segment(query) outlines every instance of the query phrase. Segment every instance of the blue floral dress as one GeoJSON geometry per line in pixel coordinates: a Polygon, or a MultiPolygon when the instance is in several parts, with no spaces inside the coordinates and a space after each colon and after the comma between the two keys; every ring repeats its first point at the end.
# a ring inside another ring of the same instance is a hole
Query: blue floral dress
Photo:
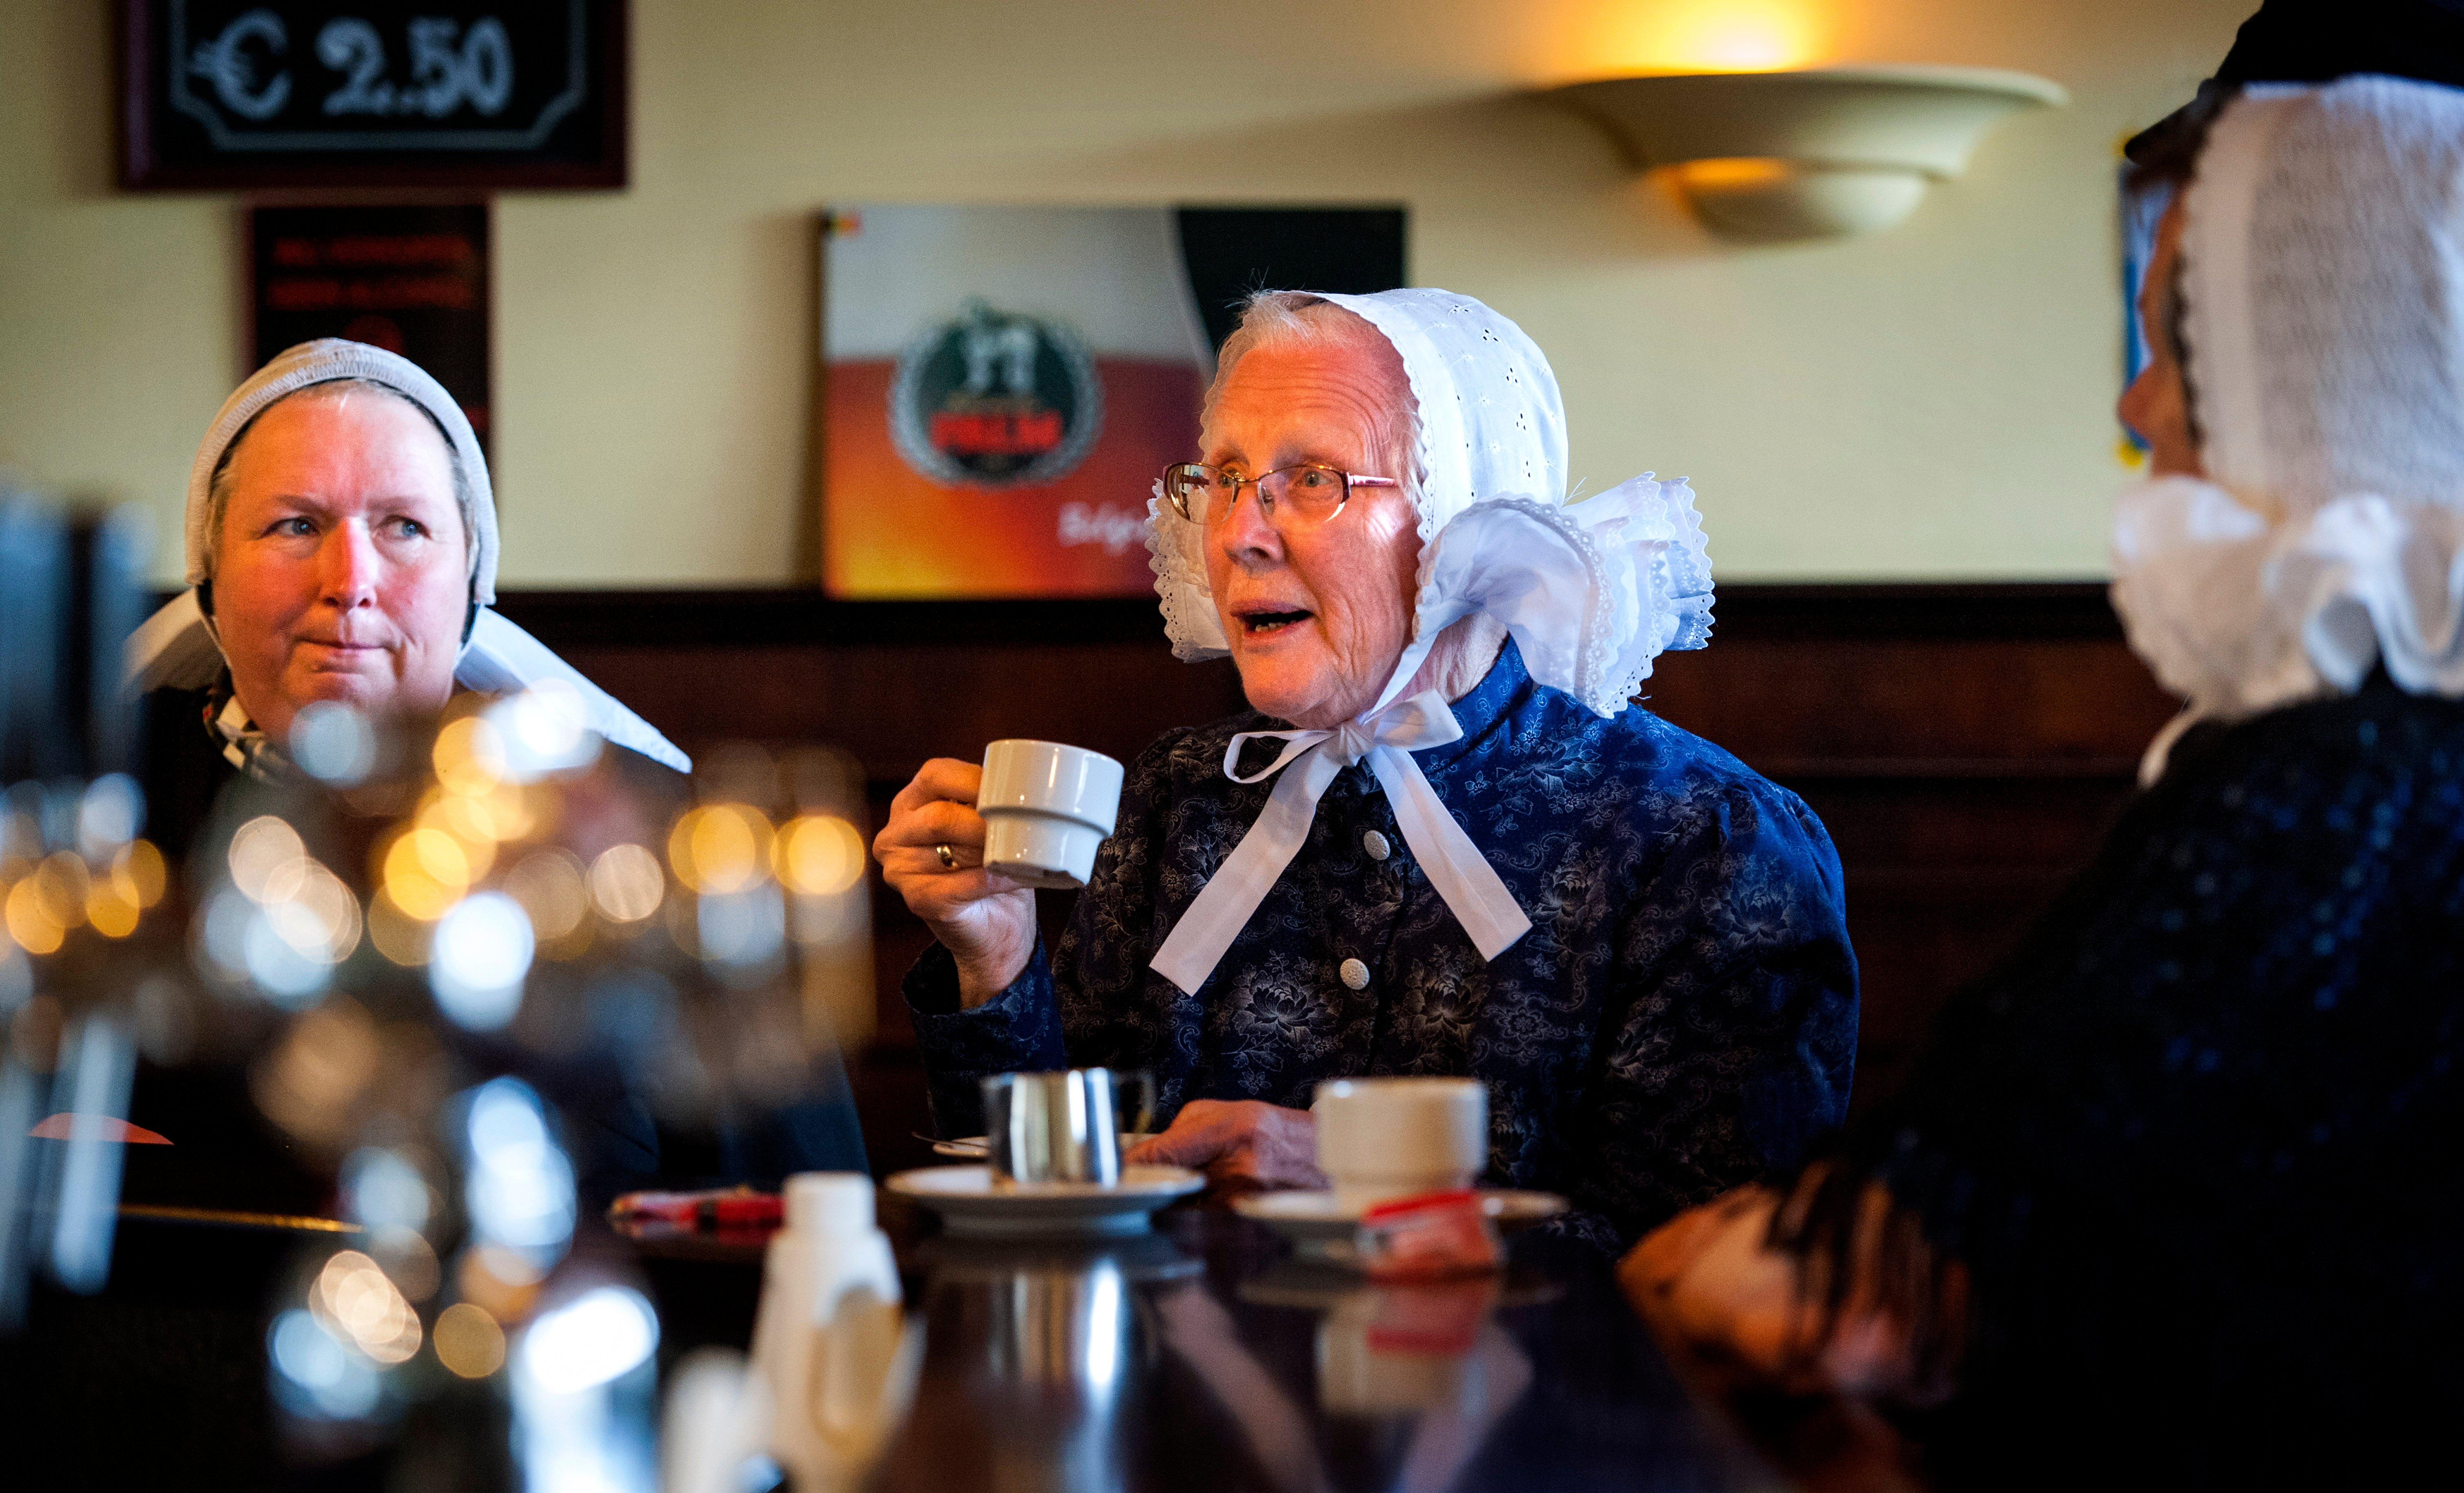
{"type": "Polygon", "coordinates": [[[1166,1119],[1191,1098],[1249,1099],[1306,1109],[1319,1080],[1360,1075],[1475,1075],[1490,1091],[1489,1184],[1563,1192],[1578,1209],[1565,1226],[1614,1248],[1682,1209],[1798,1158],[1808,1141],[1845,1117],[1859,1006],[1837,852],[1810,808],[1725,752],[1635,707],[1605,720],[1530,678],[1510,641],[1484,682],[1453,707],[1464,736],[1416,756],[1427,778],[1532,919],[1530,932],[1492,962],[1482,959],[1404,844],[1390,805],[1364,765],[1344,770],[1322,800],[1307,843],[1198,994],[1185,996],[1147,961],[1258,815],[1272,783],[1236,784],[1221,770],[1230,736],[1281,724],[1255,714],[1165,734],[1129,770],[1119,820],[1056,952],[1038,950],[1017,982],[981,1007],[959,1011],[955,961],[936,944],[905,982],[943,1133],[980,1129],[979,1079],[991,1073],[1077,1065],[1153,1070],[1166,1119]]]}

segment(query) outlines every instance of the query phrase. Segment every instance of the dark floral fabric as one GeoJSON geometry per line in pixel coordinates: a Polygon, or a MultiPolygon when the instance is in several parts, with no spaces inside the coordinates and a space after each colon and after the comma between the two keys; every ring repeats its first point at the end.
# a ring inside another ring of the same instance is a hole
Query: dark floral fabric
{"type": "Polygon", "coordinates": [[[1281,724],[1254,714],[1165,735],[1129,771],[1118,824],[1052,958],[1041,948],[1013,986],[975,1011],[958,1011],[955,962],[935,945],[906,983],[943,1133],[980,1130],[979,1078],[1001,1071],[1095,1065],[1155,1072],[1164,1118],[1191,1098],[1249,1099],[1306,1109],[1319,1080],[1360,1075],[1476,1075],[1488,1085],[1491,1111],[1490,1184],[1556,1190],[1577,1204],[1568,1227],[1613,1247],[1683,1208],[1798,1157],[1808,1141],[1845,1116],[1859,1011],[1837,852],[1805,803],[1711,745],[1635,707],[1607,721],[1529,678],[1510,642],[1485,681],[1454,706],[1463,738],[1415,755],[1439,795],[1497,868],[1533,927],[1494,961],[1484,961],[1412,857],[1386,799],[1363,765],[1343,771],[1322,801],[1308,841],[1199,994],[1189,997],[1146,966],[1154,952],[1258,815],[1272,783],[1236,784],[1221,770],[1230,736],[1281,724]],[[1356,990],[1342,976],[1355,958],[1369,977],[1356,990]]]}
{"type": "Polygon", "coordinates": [[[2455,1164],[2464,1132],[2464,701],[2408,694],[2380,674],[2354,694],[2287,707],[2233,726],[2200,725],[2175,745],[2165,777],[2124,813],[2094,861],[2000,965],[1947,1002],[1905,1087],[1830,1146],[1794,1244],[1837,1262],[1874,1233],[1869,1183],[1883,1182],[1925,1240],[1895,1229],[1877,1277],[1912,1299],[1956,1258],[1958,1313],[1928,1316],[1923,1298],[1897,1305],[1957,1367],[1958,1392],[1906,1423],[1922,1436],[1933,1487],[2387,1487],[2448,1456],[2464,1387],[2464,1197],[2455,1164]]]}

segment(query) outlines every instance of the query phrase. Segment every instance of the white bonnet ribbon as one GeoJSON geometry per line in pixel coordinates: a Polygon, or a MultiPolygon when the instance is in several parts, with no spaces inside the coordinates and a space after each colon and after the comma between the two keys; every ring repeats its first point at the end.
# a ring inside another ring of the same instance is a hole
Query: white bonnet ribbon
{"type": "Polygon", "coordinates": [[[1365,759],[1390,800],[1404,840],[1484,958],[1494,958],[1529,930],[1529,921],[1497,873],[1442,804],[1411,752],[1460,740],[1463,729],[1440,692],[1431,691],[1378,708],[1335,729],[1240,733],[1227,745],[1223,769],[1236,782],[1256,782],[1298,764],[1279,780],[1257,821],[1186,911],[1150,964],[1185,993],[1196,994],[1305,842],[1321,797],[1343,768],[1365,759]],[[1246,778],[1238,773],[1239,756],[1246,740],[1270,737],[1285,740],[1285,749],[1269,766],[1246,778]]]}

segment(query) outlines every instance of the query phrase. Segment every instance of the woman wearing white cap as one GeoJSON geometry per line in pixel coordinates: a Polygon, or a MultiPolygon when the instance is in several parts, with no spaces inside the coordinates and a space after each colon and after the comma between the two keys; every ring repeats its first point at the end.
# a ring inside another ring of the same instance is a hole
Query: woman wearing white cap
{"type": "MultiPolygon", "coordinates": [[[[329,339],[289,348],[244,383],[214,418],[191,468],[187,527],[187,591],[162,609],[129,642],[131,681],[157,694],[146,793],[157,838],[183,852],[222,783],[237,772],[277,781],[290,771],[285,747],[294,719],[311,703],[341,700],[379,715],[432,718],[457,691],[508,692],[554,679],[579,693],[590,727],[614,745],[620,773],[647,816],[661,816],[689,795],[690,760],[659,733],[493,610],[498,540],[489,474],[467,418],[444,388],[408,360],[373,346],[329,339]]],[[[294,1175],[287,1157],[263,1153],[261,1132],[225,1074],[146,1070],[136,1102],[183,1151],[185,1186],[224,1188],[209,1200],[313,1209],[325,1179],[294,1175]]],[[[820,1056],[810,1073],[810,1093],[762,1112],[739,1113],[719,1139],[723,1180],[773,1179],[793,1171],[863,1165],[861,1138],[835,1056],[820,1056]]],[[[506,1057],[587,1121],[602,1180],[648,1181],[660,1166],[660,1138],[615,1065],[584,1053],[557,1065],[506,1057]]]]}
{"type": "MultiPolygon", "coordinates": [[[[2150,447],[2150,477],[2120,501],[2113,598],[2136,651],[2187,706],[2144,763],[2147,785],[2091,865],[2000,967],[1948,1003],[1907,1087],[1791,1180],[1744,1190],[1668,1224],[1628,1258],[1626,1284],[1647,1315],[1757,1388],[1842,1393],[1884,1411],[1850,1420],[1915,1436],[1929,1487],[2389,1487],[2448,1458],[2464,1385],[2464,1196],[2454,1169],[2464,1097],[2464,90],[2382,76],[2281,85],[2358,39],[2382,67],[2457,66],[2464,53],[2391,45],[2343,7],[2270,7],[2241,33],[2270,71],[2229,77],[2137,159],[2172,198],[2142,299],[2155,355],[2121,407],[2150,447]]],[[[2453,6],[2405,9],[2463,40],[2453,6]]]]}
{"type": "Polygon", "coordinates": [[[1130,768],[1118,827],[1051,956],[1037,942],[1031,895],[983,871],[976,767],[936,759],[897,799],[876,847],[888,877],[938,935],[907,985],[943,1129],[973,1127],[982,1074],[1074,1064],[1154,1069],[1172,1126],[1136,1157],[1205,1167],[1219,1184],[1304,1186],[1316,1181],[1308,1103],[1318,1080],[1380,1073],[1478,1076],[1490,1089],[1490,1180],[1566,1192],[1581,1210],[1572,1226],[1609,1244],[1789,1157],[1845,1113],[1858,1011],[1836,853],[1812,812],[1725,753],[1628,704],[1658,652],[1706,641],[1711,585],[1701,528],[1686,486],[1644,478],[1568,506],[1563,409],[1546,358],[1512,323],[1469,296],[1411,289],[1370,296],[1260,295],[1224,348],[1202,418],[1202,459],[1172,469],[1151,510],[1158,592],[1180,657],[1233,657],[1255,714],[1166,735],[1130,768]]]}
{"type": "MultiPolygon", "coordinates": [[[[361,343],[325,339],[288,348],[244,383],[216,414],[191,466],[185,528],[187,590],[150,619],[130,641],[130,677],[139,690],[205,691],[202,728],[175,721],[170,738],[159,728],[148,784],[157,826],[195,824],[230,770],[277,774],[293,718],[314,701],[344,701],[378,714],[433,715],[458,688],[500,692],[554,677],[581,693],[593,728],[619,746],[683,772],[692,765],[664,736],[493,610],[498,549],[492,484],[470,423],[457,404],[429,374],[400,355],[361,343]]],[[[160,697],[156,706],[193,714],[194,704],[160,697]]],[[[164,836],[176,854],[187,837],[164,836]]]]}

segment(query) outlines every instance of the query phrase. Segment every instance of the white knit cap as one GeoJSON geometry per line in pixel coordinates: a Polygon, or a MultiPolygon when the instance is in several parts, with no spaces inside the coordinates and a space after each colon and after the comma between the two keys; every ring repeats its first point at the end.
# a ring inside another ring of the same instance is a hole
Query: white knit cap
{"type": "MultiPolygon", "coordinates": [[[[1439,631],[1463,616],[1484,611],[1507,625],[1534,679],[1571,693],[1602,716],[1622,711],[1661,650],[1703,648],[1708,640],[1712,588],[1705,538],[1689,485],[1643,475],[1590,499],[1568,506],[1565,416],[1556,380],[1543,353],[1513,322],[1472,297],[1438,289],[1405,289],[1364,296],[1328,295],[1322,298],[1362,318],[1389,340],[1401,358],[1418,413],[1419,483],[1414,493],[1422,541],[1413,649],[1398,667],[1397,684],[1409,676],[1439,631]]],[[[1186,660],[1223,656],[1229,649],[1207,582],[1201,529],[1162,500],[1159,489],[1150,503],[1152,567],[1175,654],[1186,660]]]]}
{"type": "Polygon", "coordinates": [[[2187,374],[2202,434],[2207,479],[2161,478],[2125,493],[2116,519],[2114,600],[2136,648],[2197,718],[2236,719],[2303,698],[2354,690],[2379,663],[2411,692],[2464,695],[2464,91],[2369,75],[2321,86],[2254,86],[2215,121],[2185,201],[2181,256],[2187,374]]]}
{"type": "Polygon", "coordinates": [[[186,578],[191,589],[165,605],[130,636],[126,656],[127,683],[136,690],[202,688],[211,683],[225,663],[217,635],[195,588],[207,581],[212,478],[231,448],[266,407],[310,385],[350,379],[365,380],[396,391],[425,410],[444,430],[462,491],[472,499],[464,516],[471,534],[470,584],[476,614],[456,667],[455,680],[468,688],[502,692],[555,677],[576,687],[584,701],[592,728],[607,738],[685,772],[691,760],[647,722],[566,665],[535,638],[493,611],[499,547],[492,483],[473,428],[457,402],[426,371],[398,353],[336,338],[297,344],[279,354],[234,390],[210,424],[191,466],[185,516],[186,578]]]}

